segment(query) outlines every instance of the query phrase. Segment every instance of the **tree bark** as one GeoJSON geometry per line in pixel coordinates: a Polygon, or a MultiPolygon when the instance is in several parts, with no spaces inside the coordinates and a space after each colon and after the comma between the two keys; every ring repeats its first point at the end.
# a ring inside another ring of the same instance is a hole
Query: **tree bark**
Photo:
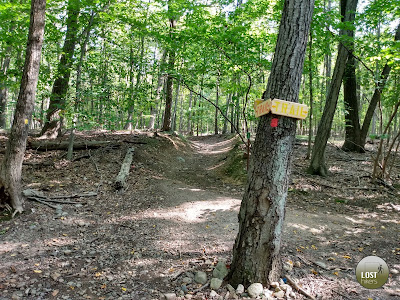
{"type": "Polygon", "coordinates": [[[352,53],[349,53],[348,59],[346,65],[343,81],[344,95],[345,119],[345,141],[342,147],[343,151],[364,152],[364,148],[360,146],[360,131],[359,110],[357,94],[357,84],[355,66],[355,59],[352,53]]]}
{"type": "MultiPolygon", "coordinates": [[[[295,138],[296,124],[295,118],[279,117],[278,127],[270,127],[271,119],[277,117],[269,114],[261,117],[258,125],[249,172],[247,185],[239,213],[239,230],[233,250],[233,257],[229,279],[232,284],[242,284],[246,285],[256,282],[267,284],[278,280],[281,274],[281,268],[280,249],[286,198],[295,138]]],[[[284,5],[270,78],[263,96],[264,100],[277,98],[294,102],[298,102],[298,97],[309,30],[314,4],[314,0],[286,0],[284,5]]]]}
{"type": "MultiPolygon", "coordinates": [[[[310,165],[307,170],[311,174],[326,176],[327,174],[327,168],[325,162],[325,151],[328,139],[329,139],[338,98],[348,55],[348,51],[344,44],[345,42],[343,41],[339,44],[338,53],[328,94],[326,98],[324,110],[318,128],[313,149],[310,165]]],[[[354,20],[358,0],[341,0],[342,21],[347,22],[353,22],[354,20]]],[[[353,31],[342,29],[340,35],[348,37],[352,40],[353,31]]]]}
{"type": "MultiPolygon", "coordinates": [[[[173,97],[173,75],[172,73],[174,69],[175,63],[175,49],[172,48],[174,47],[170,47],[169,51],[168,72],[166,83],[166,101],[164,113],[164,118],[163,125],[161,130],[164,131],[170,131],[171,129],[171,113],[173,97]]],[[[171,36],[172,36],[174,28],[176,27],[176,20],[172,19],[170,19],[170,28],[171,36]]]]}
{"type": "Polygon", "coordinates": [[[307,150],[306,159],[309,159],[311,155],[311,151],[312,145],[311,147],[312,142],[313,130],[312,124],[313,110],[313,101],[314,103],[313,94],[313,68],[312,63],[313,65],[312,58],[312,44],[313,40],[312,33],[312,28],[310,31],[309,52],[309,88],[310,100],[309,117],[309,121],[308,140],[308,145],[307,150]]]}
{"type": "Polygon", "coordinates": [[[50,104],[46,116],[46,120],[41,132],[41,135],[49,138],[56,138],[59,134],[62,125],[60,113],[61,111],[65,110],[67,102],[66,101],[67,92],[69,87],[69,82],[75,47],[77,39],[78,29],[78,18],[80,11],[80,0],[69,0],[67,11],[68,16],[66,21],[67,27],[66,35],[57,72],[57,76],[54,82],[50,98],[50,104]]]}
{"type": "Polygon", "coordinates": [[[6,152],[0,168],[0,196],[1,202],[9,202],[16,212],[23,212],[23,199],[21,193],[21,181],[22,165],[24,157],[29,126],[28,125],[32,115],[35,102],[36,89],[37,85],[44,32],[45,22],[45,12],[46,0],[32,0],[31,5],[30,22],[24,67],[21,82],[20,89],[15,111],[13,123],[11,130],[10,136],[7,142],[6,152]]]}

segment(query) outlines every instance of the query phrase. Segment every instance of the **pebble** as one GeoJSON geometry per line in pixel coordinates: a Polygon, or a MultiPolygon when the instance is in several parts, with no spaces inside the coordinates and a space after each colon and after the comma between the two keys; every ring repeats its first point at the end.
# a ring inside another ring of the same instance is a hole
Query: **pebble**
{"type": "Polygon", "coordinates": [[[201,284],[205,284],[207,281],[207,275],[206,273],[201,271],[197,271],[195,275],[194,280],[195,282],[201,284]]]}
{"type": "Polygon", "coordinates": [[[324,262],[320,261],[317,261],[314,263],[324,269],[328,268],[327,267],[327,266],[324,262]]]}
{"type": "Polygon", "coordinates": [[[64,250],[63,254],[64,252],[64,255],[69,255],[73,252],[70,250],[64,250]]]}
{"type": "Polygon", "coordinates": [[[233,294],[234,292],[235,294],[235,289],[229,284],[227,284],[226,287],[229,292],[233,294]]]}
{"type": "Polygon", "coordinates": [[[399,271],[396,269],[392,268],[390,271],[390,273],[395,274],[399,274],[399,271]]]}
{"type": "Polygon", "coordinates": [[[280,298],[284,298],[285,294],[285,292],[283,291],[278,291],[280,292],[276,292],[272,295],[275,297],[279,299],[280,298]]]}
{"type": "Polygon", "coordinates": [[[236,293],[240,295],[240,294],[244,293],[244,286],[241,284],[240,284],[237,286],[236,293]]]}
{"type": "Polygon", "coordinates": [[[210,293],[210,297],[213,298],[219,296],[213,289],[210,293]]]}
{"type": "Polygon", "coordinates": [[[272,291],[268,289],[264,289],[263,292],[263,294],[266,298],[271,297],[272,297],[273,292],[272,291]]]}
{"type": "Polygon", "coordinates": [[[223,279],[216,278],[212,278],[210,284],[210,288],[214,290],[219,289],[221,286],[223,281],[221,280],[223,279]]]}
{"type": "Polygon", "coordinates": [[[213,271],[213,277],[221,279],[223,279],[227,276],[229,272],[226,266],[226,262],[224,261],[219,261],[214,270],[213,271]]]}
{"type": "Polygon", "coordinates": [[[183,284],[182,286],[181,284],[181,290],[185,293],[189,292],[188,291],[187,287],[185,287],[187,286],[183,284]]]}
{"type": "Polygon", "coordinates": [[[248,287],[247,291],[250,296],[251,297],[255,298],[262,294],[263,292],[263,287],[261,283],[253,283],[248,287]]]}
{"type": "Polygon", "coordinates": [[[279,287],[279,283],[277,282],[273,282],[269,285],[273,288],[275,288],[279,287]]]}
{"type": "Polygon", "coordinates": [[[193,281],[193,279],[189,277],[185,277],[182,279],[182,283],[189,284],[191,284],[193,281]]]}
{"type": "Polygon", "coordinates": [[[281,286],[280,284],[280,289],[284,291],[286,291],[291,287],[287,284],[282,284],[281,286]]]}

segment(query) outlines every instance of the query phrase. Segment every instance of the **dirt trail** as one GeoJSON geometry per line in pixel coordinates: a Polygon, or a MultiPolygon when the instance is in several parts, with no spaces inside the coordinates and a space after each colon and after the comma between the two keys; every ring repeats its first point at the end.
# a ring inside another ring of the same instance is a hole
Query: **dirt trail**
{"type": "MultiPolygon", "coordinates": [[[[177,137],[163,135],[157,138],[144,138],[145,143],[137,145],[127,189],[121,193],[116,193],[112,185],[128,145],[116,149],[101,149],[91,152],[91,157],[71,163],[56,158],[63,152],[27,153],[28,161],[55,161],[54,167],[41,166],[26,167],[25,172],[26,187],[39,189],[50,195],[98,190],[98,197],[80,200],[86,204],[72,206],[64,205],[62,216],[52,209],[33,202],[27,202],[25,214],[13,220],[0,222],[0,299],[162,299],[165,292],[181,293],[181,281],[184,271],[204,270],[210,274],[216,261],[224,258],[229,260],[237,229],[237,217],[244,186],[230,184],[219,170],[228,160],[228,155],[236,140],[225,136],[192,137],[186,142],[177,137]]],[[[359,176],[369,167],[357,162],[349,168],[360,177],[343,172],[348,169],[349,161],[341,161],[341,154],[331,151],[328,156],[335,160],[330,181],[303,174],[305,145],[297,144],[294,164],[293,181],[289,191],[282,252],[284,261],[290,260],[297,265],[291,273],[307,291],[324,299],[400,299],[399,274],[400,268],[399,219],[395,209],[399,204],[399,198],[393,197],[384,190],[351,190],[348,186],[369,185],[359,176]],[[386,260],[392,272],[388,282],[381,290],[364,290],[355,280],[354,269],[360,259],[369,255],[377,255],[386,260]]],[[[114,134],[104,138],[132,140],[131,134],[121,137],[114,134]]],[[[195,299],[205,299],[211,291],[205,288],[195,299]]],[[[196,284],[187,285],[189,291],[198,288],[196,284]]],[[[222,288],[219,292],[222,296],[226,291],[222,288]]],[[[304,299],[299,293],[295,299],[304,299]]]]}

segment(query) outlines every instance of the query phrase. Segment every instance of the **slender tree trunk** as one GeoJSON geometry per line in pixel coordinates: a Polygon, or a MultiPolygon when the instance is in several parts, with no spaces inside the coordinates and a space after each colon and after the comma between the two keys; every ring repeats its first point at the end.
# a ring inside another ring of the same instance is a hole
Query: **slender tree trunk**
{"type": "MultiPolygon", "coordinates": [[[[361,140],[360,145],[365,146],[366,140],[368,133],[369,128],[371,124],[371,119],[372,121],[377,105],[380,100],[382,91],[386,83],[392,67],[385,63],[385,65],[380,76],[380,78],[373,95],[367,110],[362,127],[361,132],[361,140]]],[[[400,23],[396,30],[395,37],[395,41],[400,41],[400,23]]]]}
{"type": "MultiPolygon", "coordinates": [[[[232,98],[232,93],[229,93],[227,97],[226,103],[226,107],[225,114],[228,118],[229,115],[229,109],[232,98]]],[[[227,128],[228,122],[227,118],[224,118],[224,124],[222,133],[225,134],[227,133],[227,128]]]]}
{"type": "Polygon", "coordinates": [[[124,128],[126,130],[132,130],[133,115],[135,108],[135,98],[137,97],[139,88],[141,83],[142,68],[144,56],[144,36],[142,36],[140,40],[140,55],[139,66],[138,71],[136,77],[136,83],[134,88],[133,85],[133,66],[134,62],[133,55],[133,50],[131,47],[131,70],[130,75],[131,73],[130,86],[130,91],[131,91],[130,95],[128,111],[128,118],[124,128]]]}
{"type": "MultiPolygon", "coordinates": [[[[233,250],[233,257],[229,277],[231,284],[236,285],[240,283],[246,285],[257,282],[264,284],[269,284],[279,279],[281,275],[281,266],[280,249],[287,191],[289,181],[296,127],[296,120],[288,117],[278,117],[278,127],[271,127],[271,119],[277,117],[270,114],[261,117],[259,123],[253,149],[247,185],[239,213],[239,230],[233,250]]],[[[285,0],[279,31],[276,49],[266,90],[264,94],[264,99],[277,98],[298,102],[298,97],[309,30],[314,4],[313,0],[285,0]]]]}
{"type": "Polygon", "coordinates": [[[160,69],[158,77],[156,92],[154,103],[151,104],[150,111],[150,117],[149,124],[148,126],[150,130],[153,130],[155,125],[155,121],[157,113],[157,107],[160,100],[161,92],[163,87],[164,79],[165,75],[164,77],[165,62],[167,54],[166,48],[163,52],[162,57],[160,63],[160,69]]]}
{"type": "Polygon", "coordinates": [[[192,103],[193,93],[194,92],[190,91],[189,98],[189,110],[187,126],[187,131],[189,135],[193,135],[192,126],[192,103]]]}
{"type": "Polygon", "coordinates": [[[179,118],[179,132],[182,132],[183,128],[183,104],[184,92],[181,97],[180,103],[179,118]]]}
{"type": "Polygon", "coordinates": [[[30,22],[24,67],[21,81],[20,90],[15,111],[11,132],[6,147],[6,152],[0,168],[0,201],[4,203],[10,203],[16,212],[23,212],[23,199],[21,193],[21,181],[22,165],[26,148],[26,143],[29,126],[29,122],[31,118],[35,102],[36,89],[38,80],[41,52],[43,41],[45,22],[45,12],[46,0],[32,0],[31,5],[30,22]]]}
{"type": "Polygon", "coordinates": [[[61,111],[65,110],[67,102],[66,99],[73,60],[74,52],[77,39],[78,29],[78,18],[80,11],[80,0],[69,0],[67,11],[68,16],[66,21],[67,27],[66,36],[60,60],[58,67],[57,76],[54,82],[50,99],[49,109],[47,111],[46,120],[41,132],[41,135],[50,138],[56,138],[61,130],[62,123],[60,113],[61,111]]]}
{"type": "MultiPolygon", "coordinates": [[[[219,109],[215,108],[214,125],[214,133],[216,136],[219,132],[218,123],[218,110],[219,109]]],[[[220,75],[220,71],[218,70],[217,80],[216,85],[216,105],[218,108],[219,102],[219,85],[220,75]]]]}
{"type": "Polygon", "coordinates": [[[311,155],[311,148],[313,132],[312,128],[312,124],[313,104],[313,79],[312,50],[313,52],[312,45],[313,40],[312,33],[312,29],[310,30],[309,51],[309,90],[310,98],[309,119],[308,140],[308,146],[307,150],[306,159],[309,159],[311,155]]]}
{"type": "MultiPolygon", "coordinates": [[[[318,127],[309,168],[308,171],[311,174],[326,176],[327,174],[327,168],[325,162],[325,149],[331,132],[332,124],[335,113],[339,93],[348,55],[348,51],[344,45],[344,40],[339,46],[337,58],[333,74],[333,76],[325,103],[323,114],[318,127]]],[[[347,22],[353,22],[354,20],[358,0],[341,0],[342,21],[347,22]]],[[[342,29],[341,31],[341,35],[352,39],[354,31],[342,29]]]]}
{"type": "Polygon", "coordinates": [[[87,47],[87,45],[89,41],[91,28],[93,24],[94,17],[95,15],[93,11],[92,10],[89,22],[85,30],[84,31],[84,39],[82,45],[81,43],[80,56],[79,61],[77,65],[76,76],[76,95],[75,106],[74,104],[75,111],[77,111],[81,101],[81,93],[82,71],[82,67],[84,59],[86,55],[87,47]]]}
{"type": "Polygon", "coordinates": [[[172,131],[175,131],[176,129],[176,125],[177,109],[179,96],[180,90],[180,80],[178,80],[178,82],[176,86],[175,95],[174,107],[172,119],[172,131]]]}
{"type": "MultiPolygon", "coordinates": [[[[173,77],[172,73],[175,65],[175,49],[172,48],[174,47],[170,47],[169,52],[168,72],[166,85],[167,85],[166,97],[166,101],[164,114],[164,118],[163,125],[161,130],[164,131],[170,131],[171,129],[171,115],[173,91],[173,77]]],[[[171,37],[173,32],[173,31],[176,26],[176,20],[172,19],[170,19],[170,27],[171,37]]]]}
{"type": "Polygon", "coordinates": [[[6,55],[1,65],[0,76],[0,128],[6,129],[6,126],[7,105],[8,87],[6,82],[7,80],[7,73],[9,66],[11,58],[11,48],[9,45],[5,51],[6,55]]]}

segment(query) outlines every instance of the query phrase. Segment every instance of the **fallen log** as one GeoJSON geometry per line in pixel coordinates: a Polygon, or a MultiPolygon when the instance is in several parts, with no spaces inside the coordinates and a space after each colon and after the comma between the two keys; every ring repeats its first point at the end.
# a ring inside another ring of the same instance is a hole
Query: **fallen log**
{"type": "MultiPolygon", "coordinates": [[[[29,148],[40,151],[61,150],[68,150],[69,142],[67,141],[57,141],[59,142],[51,141],[31,141],[27,144],[29,148]]],[[[108,146],[112,145],[114,147],[118,147],[121,145],[108,141],[74,141],[74,150],[79,150],[94,149],[108,146]]]]}
{"type": "Polygon", "coordinates": [[[134,148],[132,147],[127,150],[127,151],[123,162],[121,166],[120,171],[115,180],[114,186],[118,191],[126,186],[126,178],[128,177],[131,163],[132,163],[133,157],[134,148]]]}

